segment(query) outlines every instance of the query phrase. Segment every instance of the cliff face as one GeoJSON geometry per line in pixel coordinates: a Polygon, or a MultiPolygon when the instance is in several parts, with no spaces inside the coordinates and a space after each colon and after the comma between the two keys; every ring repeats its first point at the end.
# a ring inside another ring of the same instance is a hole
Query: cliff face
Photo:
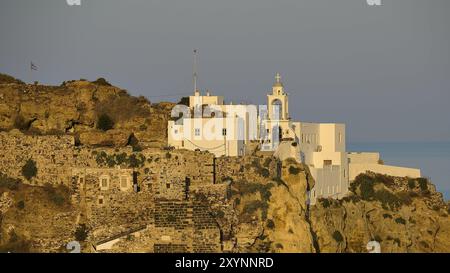
{"type": "Polygon", "coordinates": [[[380,243],[382,252],[450,252],[450,224],[448,214],[448,207],[444,202],[441,194],[436,191],[433,185],[424,179],[414,179],[388,177],[370,173],[368,174],[360,175],[351,187],[353,191],[350,196],[339,201],[328,199],[323,199],[315,206],[311,208],[311,220],[314,231],[318,239],[318,244],[321,252],[367,252],[367,243],[374,240],[380,243]]]}
{"type": "Polygon", "coordinates": [[[144,143],[151,143],[155,146],[164,145],[166,138],[166,126],[173,103],[152,104],[143,97],[131,97],[126,91],[103,82],[74,81],[66,82],[59,86],[28,85],[8,78],[0,81],[0,130],[18,129],[26,133],[37,134],[74,134],[80,136],[80,141],[90,145],[99,145],[122,146],[126,144],[131,134],[144,143]],[[106,114],[114,124],[112,129],[105,133],[96,129],[99,125],[99,118],[102,114],[106,114]]]}
{"type": "Polygon", "coordinates": [[[314,245],[314,239],[311,233],[311,226],[307,217],[306,194],[308,184],[307,173],[301,165],[292,160],[288,160],[281,163],[280,177],[276,180],[270,179],[263,183],[259,182],[237,181],[231,183],[235,193],[229,202],[233,205],[233,213],[236,219],[233,224],[232,240],[236,242],[235,248],[231,251],[240,252],[310,252],[316,252],[314,245]]]}

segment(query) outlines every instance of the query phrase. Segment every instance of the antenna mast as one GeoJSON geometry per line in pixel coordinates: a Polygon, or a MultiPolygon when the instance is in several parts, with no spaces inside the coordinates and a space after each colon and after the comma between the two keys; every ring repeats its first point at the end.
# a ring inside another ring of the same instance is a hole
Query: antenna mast
{"type": "Polygon", "coordinates": [[[194,49],[193,54],[194,52],[193,71],[193,79],[194,91],[194,95],[197,91],[197,49],[194,49]]]}

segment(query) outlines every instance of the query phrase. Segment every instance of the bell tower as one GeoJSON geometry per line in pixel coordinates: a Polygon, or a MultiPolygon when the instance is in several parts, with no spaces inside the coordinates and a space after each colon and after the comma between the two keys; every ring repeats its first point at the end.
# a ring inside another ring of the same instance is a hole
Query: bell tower
{"type": "Polygon", "coordinates": [[[271,94],[267,95],[268,99],[267,103],[269,112],[269,120],[289,120],[288,109],[288,94],[284,92],[284,87],[281,81],[281,77],[278,72],[275,77],[275,82],[273,85],[271,94]]]}

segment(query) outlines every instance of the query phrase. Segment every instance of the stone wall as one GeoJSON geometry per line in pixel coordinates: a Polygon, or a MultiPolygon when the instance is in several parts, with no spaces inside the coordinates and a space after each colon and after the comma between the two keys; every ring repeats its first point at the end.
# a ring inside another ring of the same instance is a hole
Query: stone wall
{"type": "Polygon", "coordinates": [[[69,185],[70,181],[70,170],[74,163],[74,137],[69,135],[59,136],[50,135],[48,136],[42,136],[24,135],[20,133],[13,134],[0,132],[0,148],[2,152],[0,154],[0,172],[15,178],[23,178],[22,173],[22,168],[30,158],[36,162],[37,171],[37,175],[28,181],[24,178],[24,183],[42,185],[46,183],[57,184],[62,184],[69,185]]]}
{"type": "Polygon", "coordinates": [[[92,231],[91,238],[94,242],[103,240],[114,235],[141,227],[144,227],[153,221],[153,196],[148,192],[135,192],[133,188],[133,171],[130,169],[106,169],[98,168],[94,169],[86,168],[77,168],[73,170],[73,183],[77,185],[73,190],[73,198],[77,202],[84,208],[84,215],[89,226],[92,231]]]}
{"type": "MultiPolygon", "coordinates": [[[[68,186],[72,195],[72,204],[77,207],[78,218],[72,223],[74,231],[79,224],[85,223],[89,231],[88,241],[107,252],[124,251],[153,252],[221,252],[221,231],[211,208],[226,203],[230,192],[230,183],[216,178],[220,176],[233,176],[237,179],[241,174],[239,160],[215,159],[213,153],[182,150],[169,151],[151,148],[134,152],[131,147],[122,147],[116,148],[76,146],[74,136],[32,136],[18,133],[0,133],[0,146],[4,152],[0,156],[0,171],[11,177],[21,178],[27,184],[40,185],[47,183],[55,185],[62,184],[68,186]],[[21,168],[30,157],[36,162],[38,171],[37,176],[28,181],[22,175],[21,168]]],[[[252,161],[263,159],[250,157],[245,160],[248,168],[252,168],[252,161]]],[[[260,172],[262,167],[258,167],[253,162],[256,172],[260,172]]],[[[267,166],[268,171],[274,166],[267,166]]]]}

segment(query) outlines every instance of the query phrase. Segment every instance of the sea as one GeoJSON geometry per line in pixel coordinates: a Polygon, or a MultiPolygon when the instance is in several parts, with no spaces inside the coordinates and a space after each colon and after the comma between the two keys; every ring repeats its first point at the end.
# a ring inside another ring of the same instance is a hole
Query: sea
{"type": "Polygon", "coordinates": [[[379,152],[382,159],[386,165],[392,165],[416,168],[420,168],[422,176],[430,179],[432,183],[436,185],[438,191],[442,192],[446,201],[450,200],[450,142],[410,142],[406,143],[386,142],[381,143],[357,142],[347,144],[347,151],[354,152],[379,152]]]}

